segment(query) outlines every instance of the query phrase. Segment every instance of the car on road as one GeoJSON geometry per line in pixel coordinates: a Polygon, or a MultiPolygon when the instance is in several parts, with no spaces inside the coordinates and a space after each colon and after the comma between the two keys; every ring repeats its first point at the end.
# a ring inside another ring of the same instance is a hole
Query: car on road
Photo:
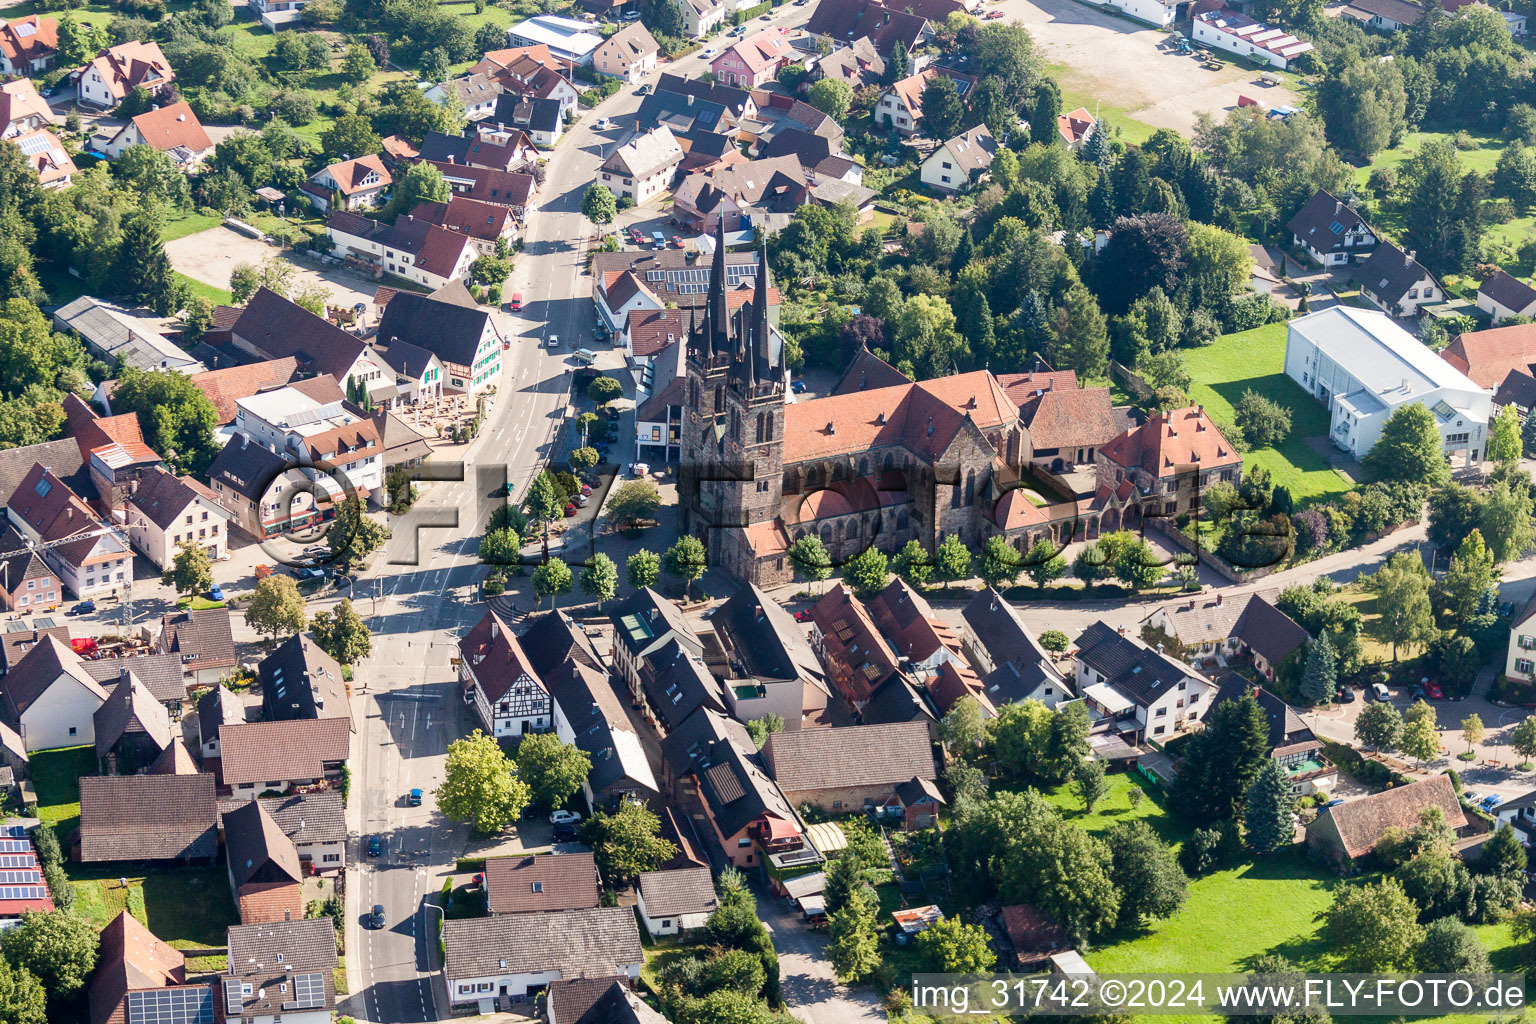
{"type": "Polygon", "coordinates": [[[636,89],[634,95],[639,96],[644,96],[649,94],[650,88],[649,84],[643,84],[636,89]]]}
{"type": "Polygon", "coordinates": [[[1477,805],[1485,812],[1492,812],[1493,808],[1503,802],[1503,798],[1498,794],[1489,794],[1482,799],[1477,805]]]}
{"type": "Polygon", "coordinates": [[[592,126],[594,131],[605,131],[610,130],[613,126],[613,122],[608,118],[604,117],[596,121],[592,126]]]}
{"type": "Polygon", "coordinates": [[[407,805],[413,807],[421,806],[423,801],[423,790],[420,788],[414,788],[409,791],[407,801],[407,805]]]}
{"type": "Polygon", "coordinates": [[[559,809],[550,814],[549,819],[552,825],[573,825],[578,823],[583,819],[580,813],[564,809],[559,809]]]}
{"type": "Polygon", "coordinates": [[[684,248],[684,243],[680,236],[673,235],[670,241],[671,248],[680,249],[684,248]]]}
{"type": "Polygon", "coordinates": [[[509,303],[509,311],[518,312],[522,310],[523,306],[523,297],[521,293],[514,293],[509,303]]]}
{"type": "Polygon", "coordinates": [[[738,36],[746,35],[746,27],[743,25],[738,25],[729,32],[728,35],[733,37],[738,36]]]}
{"type": "Polygon", "coordinates": [[[81,615],[93,613],[98,609],[95,600],[85,600],[79,602],[70,610],[69,614],[74,615],[81,615]]]}
{"type": "Polygon", "coordinates": [[[1336,695],[1336,702],[1343,704],[1353,703],[1355,700],[1355,694],[1352,688],[1347,686],[1340,687],[1336,695]]]}
{"type": "Polygon", "coordinates": [[[813,620],[812,609],[807,608],[793,614],[796,622],[807,622],[813,620]]]}
{"type": "Polygon", "coordinates": [[[631,241],[637,245],[643,245],[646,240],[645,235],[637,228],[631,228],[629,233],[631,241]]]}
{"type": "Polygon", "coordinates": [[[369,837],[367,844],[367,855],[371,857],[377,857],[381,855],[382,851],[382,840],[377,834],[369,837]]]}
{"type": "Polygon", "coordinates": [[[385,927],[385,910],[382,904],[375,904],[373,907],[368,919],[368,924],[371,929],[381,929],[385,927]]]}
{"type": "Polygon", "coordinates": [[[796,394],[802,394],[806,392],[807,388],[807,384],[803,381],[799,380],[792,381],[792,391],[796,394]]]}
{"type": "Polygon", "coordinates": [[[564,510],[564,516],[568,518],[576,516],[578,511],[576,505],[572,503],[568,503],[564,510]]]}
{"type": "Polygon", "coordinates": [[[759,20],[766,21],[772,21],[772,14],[768,13],[761,16],[759,20]]]}
{"type": "Polygon", "coordinates": [[[996,20],[1001,19],[1005,16],[1004,12],[997,10],[989,11],[985,16],[986,20],[996,20]]]}
{"type": "Polygon", "coordinates": [[[210,600],[218,602],[224,602],[226,597],[219,584],[214,584],[208,592],[208,596],[210,600]]]}
{"type": "Polygon", "coordinates": [[[292,573],[300,585],[311,585],[323,581],[326,577],[326,572],[318,567],[295,567],[292,573]]]}
{"type": "Polygon", "coordinates": [[[706,60],[713,60],[718,55],[718,51],[715,47],[710,47],[705,49],[701,52],[701,56],[706,60]]]}
{"type": "Polygon", "coordinates": [[[1425,685],[1425,693],[1428,698],[1432,700],[1442,700],[1445,696],[1444,692],[1438,684],[1432,682],[1425,685]]]}
{"type": "Polygon", "coordinates": [[[556,334],[550,334],[547,340],[547,347],[552,350],[559,348],[559,336],[556,334]]]}

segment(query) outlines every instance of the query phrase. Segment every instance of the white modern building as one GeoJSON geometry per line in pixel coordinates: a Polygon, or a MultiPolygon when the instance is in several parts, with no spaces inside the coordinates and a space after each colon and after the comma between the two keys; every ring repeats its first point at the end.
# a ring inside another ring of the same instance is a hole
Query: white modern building
{"type": "Polygon", "coordinates": [[[584,21],[551,15],[538,15],[508,28],[509,47],[546,45],[552,56],[564,61],[585,66],[591,64],[593,52],[603,43],[602,37],[594,32],[592,24],[584,21]]]}
{"type": "Polygon", "coordinates": [[[1402,405],[1421,403],[1434,413],[1441,432],[1447,457],[1463,456],[1468,466],[1482,461],[1492,409],[1492,395],[1441,358],[1383,313],[1344,306],[1338,306],[1289,321],[1284,372],[1330,410],[1330,438],[1335,446],[1361,459],[1375,444],[1388,417],[1402,405]]]}
{"type": "Polygon", "coordinates": [[[1130,17],[1158,28],[1164,28],[1172,24],[1176,17],[1180,4],[1174,0],[1109,0],[1107,6],[1113,7],[1130,17]]]}
{"type": "MultiPolygon", "coordinates": [[[[335,382],[322,378],[238,399],[234,429],[298,466],[315,466],[342,474],[359,495],[382,495],[384,472],[384,453],[374,420],[351,412],[335,382]]],[[[324,473],[315,475],[316,482],[329,490],[335,486],[324,473]]]]}
{"type": "Polygon", "coordinates": [[[1193,20],[1192,36],[1195,41],[1282,70],[1297,56],[1314,49],[1313,44],[1226,8],[1203,12],[1193,20]]]}

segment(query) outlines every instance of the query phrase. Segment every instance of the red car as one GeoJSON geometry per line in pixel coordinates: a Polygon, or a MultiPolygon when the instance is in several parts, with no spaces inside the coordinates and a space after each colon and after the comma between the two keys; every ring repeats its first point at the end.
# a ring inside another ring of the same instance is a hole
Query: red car
{"type": "Polygon", "coordinates": [[[680,236],[672,236],[670,243],[671,247],[677,249],[683,249],[684,244],[680,236]]]}
{"type": "Polygon", "coordinates": [[[643,244],[647,241],[646,237],[637,229],[633,228],[630,231],[630,238],[633,243],[639,245],[643,244]]]}
{"type": "Polygon", "coordinates": [[[564,511],[564,517],[574,517],[577,513],[577,506],[571,503],[568,503],[564,511]]]}
{"type": "Polygon", "coordinates": [[[592,492],[592,489],[590,485],[583,484],[581,488],[581,494],[584,496],[590,496],[592,492]]]}
{"type": "Polygon", "coordinates": [[[1430,683],[1425,686],[1425,693],[1429,699],[1439,700],[1444,699],[1444,692],[1438,684],[1430,683]]]}
{"type": "Polygon", "coordinates": [[[794,617],[797,622],[806,622],[812,620],[812,610],[808,608],[795,613],[794,617]]]}
{"type": "Polygon", "coordinates": [[[987,13],[986,20],[995,20],[1003,18],[1005,15],[1003,11],[994,10],[987,13]]]}

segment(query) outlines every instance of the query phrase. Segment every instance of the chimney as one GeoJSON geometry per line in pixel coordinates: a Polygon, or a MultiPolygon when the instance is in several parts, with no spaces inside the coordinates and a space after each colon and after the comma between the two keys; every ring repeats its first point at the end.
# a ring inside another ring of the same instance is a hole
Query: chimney
{"type": "Polygon", "coordinates": [[[832,422],[828,422],[826,429],[826,433],[829,435],[835,435],[835,424],[832,422]]]}
{"type": "Polygon", "coordinates": [[[1159,654],[1161,654],[1164,652],[1164,645],[1162,642],[1157,642],[1156,649],[1159,654]]]}
{"type": "Polygon", "coordinates": [[[694,103],[695,99],[694,95],[690,93],[686,97],[686,105],[691,107],[694,103]]]}
{"type": "Polygon", "coordinates": [[[1223,596],[1219,591],[1216,595],[1216,599],[1215,602],[1217,606],[1221,606],[1223,603],[1223,596]]]}
{"type": "Polygon", "coordinates": [[[1121,626],[1118,630],[1118,634],[1123,637],[1125,636],[1126,632],[1125,627],[1121,626]]]}
{"type": "Polygon", "coordinates": [[[1410,268],[1416,256],[1416,251],[1410,250],[1404,254],[1404,263],[1405,269],[1410,268]]]}
{"type": "Polygon", "coordinates": [[[1337,199],[1335,201],[1335,213],[1336,215],[1342,212],[1343,208],[1343,202],[1337,199]]]}

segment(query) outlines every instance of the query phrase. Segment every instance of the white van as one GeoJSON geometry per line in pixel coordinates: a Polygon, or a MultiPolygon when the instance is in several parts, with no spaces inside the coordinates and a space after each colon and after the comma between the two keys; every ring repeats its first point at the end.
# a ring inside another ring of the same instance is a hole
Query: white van
{"type": "Polygon", "coordinates": [[[575,358],[578,364],[585,366],[592,366],[597,357],[597,352],[588,348],[578,348],[575,353],[575,358]]]}

